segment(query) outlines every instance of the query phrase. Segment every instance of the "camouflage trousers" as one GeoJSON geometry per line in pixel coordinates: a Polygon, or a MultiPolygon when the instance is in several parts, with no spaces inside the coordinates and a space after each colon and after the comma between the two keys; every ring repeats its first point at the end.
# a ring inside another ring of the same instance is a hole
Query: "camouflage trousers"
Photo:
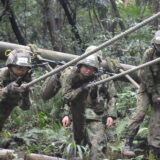
{"type": "Polygon", "coordinates": [[[14,107],[14,106],[5,105],[1,103],[0,104],[0,132],[1,132],[3,127],[5,123],[5,122],[11,113],[14,107]]]}
{"type": "Polygon", "coordinates": [[[91,120],[86,120],[85,126],[83,130],[84,132],[82,137],[82,134],[78,133],[75,130],[74,136],[79,143],[81,140],[81,145],[85,145],[88,144],[90,149],[90,153],[89,160],[99,160],[100,158],[104,158],[105,156],[107,146],[107,142],[105,128],[105,124],[99,121],[91,120]],[[81,135],[81,138],[76,136],[77,135],[81,135]]]}
{"type": "Polygon", "coordinates": [[[103,158],[105,157],[105,153],[107,148],[107,142],[105,128],[105,124],[101,123],[103,122],[95,121],[89,121],[88,123],[87,121],[86,127],[86,131],[87,141],[90,147],[90,156],[91,160],[98,160],[99,158],[103,158]]]}
{"type": "Polygon", "coordinates": [[[150,104],[150,100],[149,96],[145,90],[144,91],[143,86],[140,86],[140,87],[137,97],[137,107],[131,118],[131,119],[128,125],[126,136],[127,136],[126,138],[132,143],[133,140],[137,133],[140,126],[143,121],[146,114],[148,107],[149,109],[150,104]]]}

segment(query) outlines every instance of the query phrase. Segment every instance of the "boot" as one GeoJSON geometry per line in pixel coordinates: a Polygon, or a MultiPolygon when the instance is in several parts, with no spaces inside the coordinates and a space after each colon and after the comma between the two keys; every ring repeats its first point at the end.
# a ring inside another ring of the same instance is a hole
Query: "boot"
{"type": "Polygon", "coordinates": [[[132,142],[129,138],[127,141],[126,139],[126,142],[122,149],[122,151],[121,151],[123,155],[131,157],[135,156],[135,153],[131,146],[132,146],[132,142]]]}

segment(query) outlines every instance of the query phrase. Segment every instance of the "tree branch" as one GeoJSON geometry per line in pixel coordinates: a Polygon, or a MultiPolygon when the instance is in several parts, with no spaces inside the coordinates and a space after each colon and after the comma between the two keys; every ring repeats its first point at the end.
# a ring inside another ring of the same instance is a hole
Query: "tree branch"
{"type": "Polygon", "coordinates": [[[63,0],[59,0],[60,3],[64,10],[67,17],[68,21],[71,26],[71,30],[73,33],[75,37],[78,42],[78,43],[81,47],[81,48],[83,52],[85,47],[84,43],[83,43],[78,31],[77,26],[76,28],[76,23],[71,15],[71,14],[68,8],[67,3],[63,0]]]}
{"type": "Polygon", "coordinates": [[[9,18],[13,31],[14,32],[19,43],[19,44],[26,45],[26,42],[21,33],[15,18],[14,13],[12,9],[9,4],[10,4],[10,1],[8,0],[1,0],[2,3],[5,9],[6,5],[7,7],[7,11],[8,11],[10,15],[9,18]]]}

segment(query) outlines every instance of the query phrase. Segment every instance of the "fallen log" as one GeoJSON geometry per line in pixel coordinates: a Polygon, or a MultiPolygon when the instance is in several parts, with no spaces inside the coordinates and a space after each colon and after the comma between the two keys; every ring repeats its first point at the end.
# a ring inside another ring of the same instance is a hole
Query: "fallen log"
{"type": "Polygon", "coordinates": [[[32,154],[34,153],[30,154],[26,154],[23,152],[17,152],[14,150],[4,149],[0,149],[0,160],[11,160],[15,158],[16,157],[21,158],[25,160],[66,160],[61,158],[56,157],[48,156],[40,154],[32,154]]]}
{"type": "MultiPolygon", "coordinates": [[[[63,61],[68,62],[79,56],[75,55],[74,55],[66,53],[54,51],[49,50],[45,49],[37,48],[37,52],[44,58],[56,61],[63,61]]],[[[12,43],[4,42],[0,41],[0,59],[6,59],[7,57],[5,55],[5,51],[9,49],[14,50],[12,49],[18,48],[31,49],[27,46],[25,46],[12,43]]],[[[120,64],[124,70],[127,70],[132,68],[135,66],[124,64],[120,64]]],[[[107,71],[107,66],[106,61],[103,60],[102,65],[107,71]]]]}
{"type": "MultiPolygon", "coordinates": [[[[38,54],[42,56],[44,58],[56,61],[63,61],[68,62],[79,56],[75,55],[74,55],[66,53],[54,51],[38,48],[37,49],[38,54]]],[[[5,51],[9,49],[14,50],[12,49],[18,48],[31,49],[28,46],[20,45],[12,43],[4,42],[0,41],[0,59],[6,59],[7,57],[5,55],[5,51]]],[[[119,65],[121,66],[123,70],[128,70],[133,68],[136,66],[125,64],[120,63],[119,65]]],[[[103,60],[101,64],[104,69],[109,72],[114,72],[112,71],[111,71],[106,61],[107,60],[103,60]]],[[[139,78],[138,78],[136,73],[132,73],[131,76],[132,77],[136,80],[135,81],[139,82],[139,78]]],[[[124,81],[129,82],[126,78],[123,77],[117,80],[121,80],[124,81]]]]}
{"type": "Polygon", "coordinates": [[[36,154],[29,154],[25,156],[25,160],[65,160],[65,159],[54,157],[44,155],[36,154]]]}
{"type": "Polygon", "coordinates": [[[14,157],[15,151],[13,150],[4,149],[0,149],[0,160],[12,160],[14,157]]]}

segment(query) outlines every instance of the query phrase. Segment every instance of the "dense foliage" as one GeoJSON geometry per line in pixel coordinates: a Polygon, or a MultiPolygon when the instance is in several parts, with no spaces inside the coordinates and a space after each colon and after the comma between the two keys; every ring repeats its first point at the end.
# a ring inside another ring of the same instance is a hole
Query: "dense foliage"
{"type": "MultiPolygon", "coordinates": [[[[0,41],[4,41],[22,44],[27,44],[31,43],[36,45],[41,48],[55,50],[73,54],[80,54],[84,52],[84,49],[90,45],[98,45],[118,34],[128,28],[133,26],[139,22],[157,12],[156,7],[156,0],[101,0],[22,0],[1,0],[0,7],[0,41]],[[18,27],[14,29],[13,19],[18,27]],[[17,34],[16,30],[19,30],[19,34],[17,34]],[[68,12],[65,11],[67,7],[68,12]]],[[[71,153],[81,157],[88,155],[88,148],[86,147],[77,146],[72,142],[71,127],[65,129],[61,127],[61,100],[59,94],[58,94],[48,102],[44,103],[41,99],[40,91],[42,82],[35,86],[33,100],[33,104],[31,109],[27,111],[22,111],[19,107],[15,108],[12,114],[6,124],[3,134],[6,148],[12,148],[31,153],[38,153],[63,157],[69,157],[71,153]]],[[[119,59],[123,63],[135,65],[139,64],[143,53],[150,45],[150,41],[153,34],[158,27],[156,19],[153,23],[147,25],[113,44],[103,50],[103,56],[104,58],[108,56],[115,59],[119,59]]],[[[111,130],[111,141],[108,146],[108,158],[111,159],[117,158],[127,159],[120,154],[120,152],[123,142],[125,126],[127,125],[128,121],[136,106],[136,95],[137,89],[131,84],[123,82],[116,82],[116,86],[118,91],[117,106],[119,118],[118,118],[116,126],[111,130]]],[[[148,122],[150,111],[148,111],[148,114],[134,142],[138,157],[134,159],[142,159],[149,156],[151,160],[153,157],[148,151],[148,147],[146,144],[146,140],[148,129],[148,122]]],[[[35,76],[39,77],[44,72],[41,70],[34,70],[35,76]]]]}

